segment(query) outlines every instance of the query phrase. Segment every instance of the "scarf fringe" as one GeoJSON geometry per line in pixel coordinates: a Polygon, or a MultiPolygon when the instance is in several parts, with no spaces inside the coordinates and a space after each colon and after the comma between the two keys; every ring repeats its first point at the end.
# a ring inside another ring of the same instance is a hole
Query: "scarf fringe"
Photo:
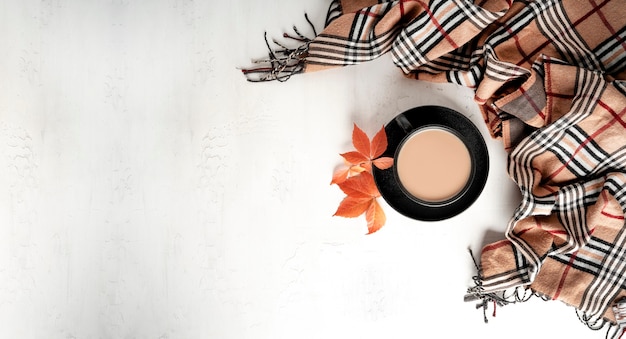
{"type": "Polygon", "coordinates": [[[292,39],[303,43],[295,48],[289,48],[273,39],[273,43],[278,46],[278,49],[273,49],[270,45],[267,37],[267,33],[263,34],[268,50],[268,59],[251,60],[255,64],[260,64],[260,66],[251,68],[241,69],[247,80],[251,82],[277,81],[282,82],[287,81],[292,75],[304,72],[305,61],[304,58],[308,52],[308,47],[311,40],[301,34],[294,25],[294,31],[298,37],[294,37],[286,33],[282,35],[283,37],[292,39]]]}
{"type": "MultiPolygon", "coordinates": [[[[463,301],[468,302],[478,301],[475,308],[483,310],[484,323],[488,323],[488,311],[491,304],[493,308],[492,317],[496,317],[496,311],[498,306],[502,307],[507,305],[526,302],[534,297],[546,301],[553,300],[549,297],[537,292],[526,286],[522,286],[515,288],[510,294],[506,291],[490,292],[486,292],[482,286],[482,272],[475,258],[471,249],[469,249],[470,255],[478,272],[473,278],[475,286],[469,287],[463,301]]],[[[591,330],[598,331],[606,328],[605,339],[626,339],[626,324],[622,325],[614,323],[604,318],[593,320],[583,312],[578,309],[574,308],[577,316],[580,322],[591,330]]]]}
{"type": "Polygon", "coordinates": [[[605,328],[608,324],[609,326],[607,333],[607,339],[608,337],[608,333],[612,327],[619,327],[614,324],[603,318],[593,320],[588,316],[579,310],[575,309],[576,314],[580,322],[582,323],[590,329],[596,331],[605,328]]]}
{"type": "Polygon", "coordinates": [[[476,305],[476,309],[482,309],[483,311],[484,322],[488,324],[488,317],[487,315],[490,303],[493,307],[492,317],[496,317],[496,311],[498,306],[505,306],[511,304],[519,303],[527,301],[534,296],[547,300],[545,297],[533,291],[529,288],[524,286],[518,287],[507,294],[507,291],[490,292],[486,292],[482,286],[482,271],[471,249],[468,249],[478,274],[473,277],[473,279],[475,286],[468,288],[467,292],[464,298],[465,302],[479,301],[476,305]]]}
{"type": "Polygon", "coordinates": [[[544,300],[550,300],[526,287],[518,287],[511,291],[485,292],[481,284],[481,280],[479,276],[475,276],[474,279],[476,286],[469,288],[464,298],[465,302],[479,301],[476,305],[476,309],[483,309],[483,314],[484,322],[487,323],[489,322],[487,314],[491,304],[493,308],[492,317],[496,317],[496,311],[498,306],[502,307],[507,305],[525,302],[534,297],[540,298],[544,300]]]}
{"type": "MultiPolygon", "coordinates": [[[[283,38],[290,39],[301,44],[294,48],[288,47],[284,44],[274,39],[271,41],[277,46],[273,49],[268,40],[267,32],[263,35],[268,51],[268,59],[251,60],[253,64],[259,64],[259,67],[240,69],[248,81],[253,82],[277,81],[282,82],[286,81],[293,75],[303,73],[305,68],[305,59],[308,54],[309,45],[318,34],[314,25],[305,12],[304,16],[306,21],[312,30],[314,37],[310,38],[301,33],[294,24],[293,29],[295,36],[287,33],[283,33],[283,38]]],[[[343,14],[340,0],[333,0],[330,5],[326,15],[324,27],[326,27],[333,21],[343,14]]]]}

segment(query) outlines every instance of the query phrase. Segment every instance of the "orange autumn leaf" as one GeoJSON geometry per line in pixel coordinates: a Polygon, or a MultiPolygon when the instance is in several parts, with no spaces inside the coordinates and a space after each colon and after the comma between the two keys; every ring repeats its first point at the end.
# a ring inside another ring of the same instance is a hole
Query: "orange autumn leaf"
{"type": "Polygon", "coordinates": [[[352,218],[357,217],[365,213],[368,229],[368,234],[376,232],[383,226],[386,221],[386,217],[382,208],[377,200],[380,195],[372,174],[365,171],[355,176],[348,178],[338,185],[346,195],[340,204],[334,216],[339,216],[352,218]]]}
{"type": "Polygon", "coordinates": [[[371,205],[373,198],[357,198],[350,196],[346,196],[342,201],[334,215],[335,216],[339,216],[351,218],[357,217],[361,215],[366,212],[371,205]]]}
{"type": "Polygon", "coordinates": [[[353,128],[352,139],[353,144],[356,150],[362,154],[366,159],[370,159],[370,141],[366,133],[355,124],[354,124],[353,128]]]}
{"type": "Polygon", "coordinates": [[[359,174],[365,170],[365,168],[359,166],[353,165],[348,166],[343,166],[335,170],[330,184],[339,184],[344,182],[348,178],[359,174]]]}
{"type": "Polygon", "coordinates": [[[389,157],[381,157],[374,160],[373,159],[373,164],[378,168],[382,170],[390,168],[392,166],[393,166],[394,161],[393,158],[389,157]]]}
{"type": "Polygon", "coordinates": [[[360,174],[356,176],[351,177],[347,179],[343,182],[338,185],[343,192],[348,196],[365,199],[370,198],[376,198],[380,196],[380,194],[376,185],[372,174],[365,171],[360,174]]]}
{"type": "Polygon", "coordinates": [[[372,140],[370,147],[370,159],[375,159],[379,157],[384,153],[387,148],[388,144],[387,140],[386,133],[384,126],[375,134],[372,140]]]}
{"type": "Polygon", "coordinates": [[[381,206],[375,198],[371,202],[366,212],[366,217],[368,230],[368,234],[371,234],[377,231],[385,224],[386,220],[386,216],[381,206]]]}
{"type": "Polygon", "coordinates": [[[385,224],[386,220],[385,214],[377,199],[380,195],[372,174],[372,165],[382,170],[390,168],[394,164],[394,159],[390,157],[382,157],[388,146],[387,138],[384,126],[377,132],[371,140],[364,131],[355,124],[352,135],[352,143],[356,150],[340,154],[347,165],[334,170],[331,184],[337,184],[346,196],[341,202],[334,216],[353,218],[365,214],[369,234],[376,232],[385,224]]]}
{"type": "Polygon", "coordinates": [[[369,161],[370,159],[361,153],[357,151],[350,151],[352,152],[347,152],[340,155],[348,162],[348,163],[356,165],[369,161]]]}
{"type": "Polygon", "coordinates": [[[330,184],[338,184],[345,181],[348,177],[350,169],[349,167],[342,167],[334,171],[332,179],[330,184]]]}
{"type": "Polygon", "coordinates": [[[341,154],[345,161],[352,165],[359,166],[370,172],[372,171],[372,164],[380,169],[387,169],[393,165],[393,158],[386,157],[382,160],[376,161],[386,151],[388,144],[384,125],[375,135],[370,142],[370,140],[364,131],[355,124],[352,135],[352,141],[356,151],[352,151],[341,154]]]}

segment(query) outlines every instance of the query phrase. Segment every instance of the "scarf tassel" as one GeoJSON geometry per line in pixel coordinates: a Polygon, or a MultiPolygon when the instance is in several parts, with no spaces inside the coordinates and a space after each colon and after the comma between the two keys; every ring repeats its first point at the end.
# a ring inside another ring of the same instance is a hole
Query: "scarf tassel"
{"type": "Polygon", "coordinates": [[[243,69],[240,71],[245,75],[247,80],[251,82],[258,82],[271,81],[275,80],[281,82],[287,81],[292,75],[302,73],[304,69],[304,57],[307,53],[310,40],[306,40],[301,38],[295,38],[285,33],[284,36],[304,43],[295,48],[288,48],[274,40],[272,41],[281,49],[272,49],[267,38],[267,32],[264,36],[268,52],[268,59],[253,60],[253,64],[263,64],[262,66],[243,69]]]}
{"type": "Polygon", "coordinates": [[[505,291],[495,292],[486,292],[482,286],[481,270],[475,258],[471,249],[468,250],[478,273],[473,278],[475,286],[468,288],[467,292],[464,298],[465,302],[479,301],[476,305],[476,309],[482,309],[483,311],[484,322],[488,324],[488,317],[487,315],[490,303],[493,305],[492,317],[496,317],[496,311],[498,306],[502,307],[511,304],[524,302],[535,296],[540,296],[528,288],[522,287],[518,287],[508,296],[505,291]]]}
{"type": "MultiPolygon", "coordinates": [[[[464,298],[465,302],[479,301],[476,305],[476,309],[483,309],[484,322],[488,324],[488,316],[489,304],[493,306],[492,317],[496,317],[496,310],[498,306],[502,307],[507,305],[525,302],[534,297],[539,298],[544,301],[553,300],[549,297],[534,291],[529,286],[517,287],[509,296],[505,291],[495,292],[486,292],[482,286],[481,270],[475,258],[471,249],[469,249],[470,254],[478,273],[473,278],[475,286],[468,288],[467,292],[464,298]]],[[[597,331],[606,328],[605,339],[626,339],[626,297],[617,301],[613,307],[613,311],[616,317],[617,323],[611,322],[603,318],[594,320],[579,310],[575,309],[576,314],[580,322],[592,330],[597,331]]]]}
{"type": "MultiPolygon", "coordinates": [[[[251,82],[277,81],[282,82],[287,81],[292,75],[302,73],[305,66],[305,58],[308,53],[308,49],[312,39],[301,33],[296,26],[292,26],[295,36],[287,33],[283,33],[283,38],[290,39],[301,44],[294,48],[290,48],[274,39],[271,41],[278,47],[272,48],[268,40],[267,32],[263,35],[268,51],[268,59],[251,60],[255,64],[261,64],[263,66],[241,69],[247,80],[251,82]]],[[[313,24],[306,13],[304,17],[312,29],[315,36],[317,36],[317,32],[313,24]]]]}
{"type": "MultiPolygon", "coordinates": [[[[301,33],[294,24],[293,29],[295,36],[287,33],[283,33],[283,38],[289,39],[298,42],[298,46],[294,48],[290,48],[274,39],[271,41],[278,47],[272,48],[268,40],[266,31],[264,37],[265,43],[268,50],[268,59],[251,60],[253,64],[260,64],[260,66],[243,69],[240,69],[248,81],[253,82],[277,81],[282,82],[286,81],[293,75],[304,72],[305,64],[305,59],[308,54],[309,46],[313,39],[308,37],[301,33]]],[[[340,0],[332,0],[327,12],[324,27],[326,27],[333,21],[342,15],[342,8],[340,0]]],[[[316,28],[305,12],[304,17],[313,32],[315,38],[318,34],[316,28]]]]}

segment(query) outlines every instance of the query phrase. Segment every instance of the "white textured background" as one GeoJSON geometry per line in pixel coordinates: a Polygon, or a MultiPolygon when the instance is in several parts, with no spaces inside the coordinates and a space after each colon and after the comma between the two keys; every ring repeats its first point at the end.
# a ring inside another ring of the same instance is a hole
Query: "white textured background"
{"type": "Polygon", "coordinates": [[[336,186],[328,186],[333,169],[342,162],[338,154],[349,150],[353,121],[372,134],[396,114],[423,103],[445,105],[467,114],[487,135],[470,91],[452,86],[426,84],[405,79],[386,57],[365,65],[295,77],[286,83],[249,84],[236,68],[250,65],[250,58],[264,57],[263,31],[276,38],[297,23],[306,34],[312,34],[303,17],[305,10],[320,29],[328,1],[72,0],[0,0],[0,338],[233,338],[502,338],[543,338],[552,333],[572,338],[603,338],[605,332],[592,332],[578,322],[573,310],[559,303],[537,301],[499,308],[497,317],[484,325],[481,312],[462,300],[474,271],[467,247],[479,252],[484,238],[499,239],[518,201],[517,190],[505,175],[505,155],[498,142],[487,138],[492,162],[489,180],[481,198],[466,212],[445,222],[423,223],[404,218],[385,205],[388,224],[377,234],[366,236],[365,220],[331,217],[343,195],[336,186]]]}

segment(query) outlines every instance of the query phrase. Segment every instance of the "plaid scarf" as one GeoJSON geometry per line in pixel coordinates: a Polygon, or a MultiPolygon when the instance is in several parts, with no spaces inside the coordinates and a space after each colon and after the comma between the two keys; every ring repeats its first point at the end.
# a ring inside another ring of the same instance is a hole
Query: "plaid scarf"
{"type": "Polygon", "coordinates": [[[334,0],[330,6],[324,30],[311,40],[296,31],[301,47],[271,50],[268,66],[243,70],[250,81],[285,80],[294,74],[367,62],[387,53],[407,77],[430,81],[455,83],[475,90],[475,97],[492,137],[500,139],[508,153],[508,173],[521,190],[522,200],[506,229],[506,239],[483,247],[476,286],[469,289],[468,299],[508,303],[505,292],[522,288],[547,299],[560,300],[575,307],[581,319],[593,328],[617,322],[613,309],[626,294],[626,230],[623,225],[626,205],[626,81],[626,35],[625,0],[552,0],[532,1],[478,0],[474,3],[463,0],[408,0],[384,1],[362,0],[334,0]]]}

